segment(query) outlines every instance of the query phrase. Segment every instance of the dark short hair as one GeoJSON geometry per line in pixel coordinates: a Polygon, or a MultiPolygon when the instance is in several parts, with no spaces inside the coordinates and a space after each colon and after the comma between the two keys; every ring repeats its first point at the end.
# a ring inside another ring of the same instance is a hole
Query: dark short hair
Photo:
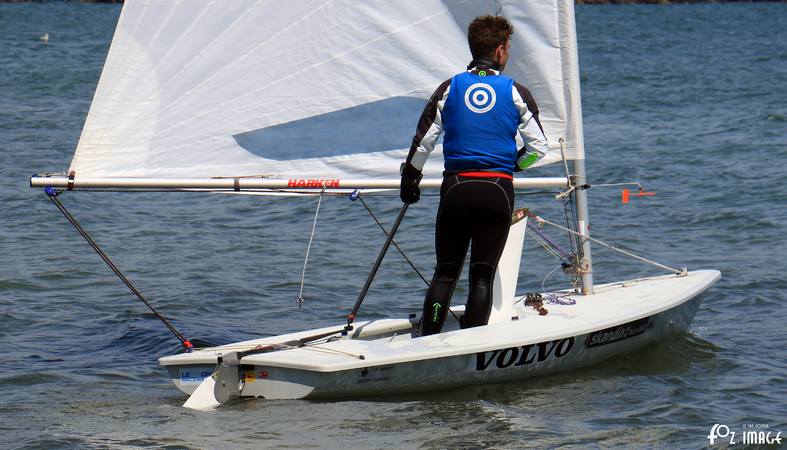
{"type": "Polygon", "coordinates": [[[468,41],[471,53],[474,59],[485,58],[492,58],[497,47],[506,43],[514,31],[510,22],[504,16],[498,16],[487,15],[477,17],[468,25],[468,41]]]}

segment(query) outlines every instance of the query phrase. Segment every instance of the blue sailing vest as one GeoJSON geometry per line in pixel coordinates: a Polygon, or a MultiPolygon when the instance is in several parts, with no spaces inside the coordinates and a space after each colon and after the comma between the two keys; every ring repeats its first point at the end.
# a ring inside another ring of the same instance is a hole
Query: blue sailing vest
{"type": "Polygon", "coordinates": [[[452,78],[449,93],[442,111],[442,117],[445,133],[443,144],[443,150],[446,170],[451,172],[469,170],[501,171],[511,173],[517,157],[517,151],[515,137],[520,120],[518,111],[513,101],[513,80],[505,75],[496,75],[482,76],[465,72],[456,75],[452,78]]]}

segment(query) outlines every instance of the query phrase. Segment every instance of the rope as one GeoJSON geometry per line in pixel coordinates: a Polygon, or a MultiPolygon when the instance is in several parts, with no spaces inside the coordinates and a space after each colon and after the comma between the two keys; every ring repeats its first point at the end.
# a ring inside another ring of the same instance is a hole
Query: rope
{"type": "MultiPolygon", "coordinates": [[[[542,281],[542,292],[547,279],[559,268],[562,268],[566,274],[570,276],[572,286],[576,289],[579,280],[577,266],[578,267],[576,253],[570,252],[564,249],[550,238],[547,234],[542,231],[543,225],[539,224],[537,227],[530,220],[527,225],[532,232],[531,236],[549,253],[561,262],[561,265],[550,271],[542,281]]],[[[574,238],[569,233],[569,242],[573,244],[574,238]]]]}
{"type": "Polygon", "coordinates": [[[304,302],[303,296],[303,292],[305,280],[305,274],[306,270],[311,247],[315,233],[317,221],[320,209],[324,191],[324,189],[320,192],[316,209],[310,236],[304,261],[301,280],[299,293],[297,299],[299,309],[301,308],[304,302]]]}
{"type": "MultiPolygon", "coordinates": [[[[427,286],[431,285],[404,252],[393,239],[392,243],[399,252],[418,275],[424,282],[427,286]]],[[[370,215],[374,220],[387,237],[388,235],[387,231],[382,224],[363,199],[359,194],[356,198],[362,201],[361,202],[370,215]]],[[[453,315],[457,322],[460,322],[460,319],[454,311],[449,308],[449,312],[453,315]]]]}
{"type": "MultiPolygon", "coordinates": [[[[576,305],[576,300],[569,297],[573,295],[572,293],[567,293],[560,295],[555,293],[543,292],[542,294],[538,294],[543,298],[541,299],[546,299],[547,303],[552,304],[567,306],[576,305]]],[[[519,303],[533,295],[528,293],[522,296],[517,300],[513,303],[515,304],[519,303]]]]}
{"type": "Polygon", "coordinates": [[[351,357],[357,359],[365,359],[364,355],[360,354],[356,354],[337,349],[333,349],[321,347],[317,347],[320,343],[315,344],[307,346],[306,345],[299,347],[292,347],[295,348],[299,348],[305,350],[334,354],[351,357]]]}
{"type": "MultiPolygon", "coordinates": [[[[429,283],[417,268],[414,264],[393,239],[392,243],[398,251],[412,268],[424,282],[428,287],[429,283]]],[[[361,196],[357,197],[361,202],[370,215],[386,236],[388,236],[388,232],[383,225],[369,207],[361,196]]]]}
{"type": "Polygon", "coordinates": [[[558,266],[556,267],[546,275],[542,281],[541,286],[541,291],[543,292],[547,291],[545,289],[545,284],[548,278],[558,269],[562,268],[562,266],[558,266]]]}
{"type": "Polygon", "coordinates": [[[76,229],[94,250],[110,268],[121,280],[153,313],[181,342],[188,352],[193,350],[193,345],[165,318],[145,299],[141,293],[128,279],[101,249],[98,245],[88,234],[65,207],[56,197],[62,192],[49,188],[45,191],[49,199],[76,229]]]}
{"type": "Polygon", "coordinates": [[[573,295],[571,293],[559,295],[552,293],[545,293],[541,296],[546,299],[547,303],[567,306],[576,305],[576,300],[568,296],[573,295]]]}
{"type": "Polygon", "coordinates": [[[328,337],[319,341],[296,345],[292,345],[285,343],[281,343],[261,344],[253,346],[222,346],[214,350],[217,352],[237,352],[241,353],[245,351],[260,349],[271,349],[271,352],[300,349],[352,357],[356,359],[365,359],[364,355],[351,353],[343,350],[320,347],[316,346],[330,342],[328,337]]]}
{"type": "Polygon", "coordinates": [[[685,276],[688,271],[684,268],[679,270],[659,263],[655,261],[639,256],[635,254],[614,246],[598,239],[591,237],[588,235],[583,235],[577,232],[561,226],[535,215],[531,215],[538,223],[545,223],[568,232],[581,238],[587,239],[591,241],[599,244],[612,250],[641,261],[672,272],[676,274],[685,276]]]}
{"type": "MultiPolygon", "coordinates": [[[[571,249],[571,255],[568,260],[578,269],[571,273],[571,284],[576,292],[579,288],[581,280],[580,271],[579,269],[582,258],[582,243],[580,239],[574,236],[569,232],[568,237],[571,249]]],[[[557,196],[562,199],[566,224],[567,229],[576,230],[577,222],[575,203],[576,191],[572,180],[572,185],[569,191],[564,192],[568,195],[557,196]]]]}
{"type": "Polygon", "coordinates": [[[637,186],[638,190],[642,191],[644,188],[640,183],[636,182],[621,182],[617,183],[594,184],[593,183],[592,187],[605,187],[624,186],[628,185],[637,186]]]}
{"type": "Polygon", "coordinates": [[[533,222],[528,222],[528,228],[535,233],[535,237],[542,241],[542,243],[548,251],[559,258],[566,259],[572,258],[572,254],[565,250],[552,240],[549,236],[544,233],[536,226],[531,223],[533,222]]]}
{"type": "Polygon", "coordinates": [[[545,251],[559,260],[561,259],[561,255],[552,248],[547,242],[543,240],[540,236],[533,234],[532,236],[535,241],[540,244],[545,251]]]}

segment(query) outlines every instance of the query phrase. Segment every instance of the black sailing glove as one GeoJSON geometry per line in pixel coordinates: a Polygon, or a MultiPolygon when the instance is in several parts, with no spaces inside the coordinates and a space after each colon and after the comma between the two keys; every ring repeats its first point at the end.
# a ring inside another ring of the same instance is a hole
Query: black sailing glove
{"type": "Polygon", "coordinates": [[[420,198],[420,190],[418,185],[422,177],[421,172],[409,163],[405,162],[401,166],[400,170],[401,174],[400,193],[400,199],[405,203],[410,204],[418,202],[420,198]]]}

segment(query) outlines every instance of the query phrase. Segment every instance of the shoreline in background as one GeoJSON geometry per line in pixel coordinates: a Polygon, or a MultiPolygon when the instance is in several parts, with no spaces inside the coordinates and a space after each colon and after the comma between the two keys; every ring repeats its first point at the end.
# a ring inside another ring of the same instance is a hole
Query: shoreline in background
{"type": "MultiPolygon", "coordinates": [[[[782,3],[787,2],[787,0],[576,0],[576,4],[677,4],[700,3],[782,3]]],[[[123,3],[125,0],[0,0],[0,3],[63,3],[67,2],[72,3],[111,3],[109,4],[123,3]]]]}

